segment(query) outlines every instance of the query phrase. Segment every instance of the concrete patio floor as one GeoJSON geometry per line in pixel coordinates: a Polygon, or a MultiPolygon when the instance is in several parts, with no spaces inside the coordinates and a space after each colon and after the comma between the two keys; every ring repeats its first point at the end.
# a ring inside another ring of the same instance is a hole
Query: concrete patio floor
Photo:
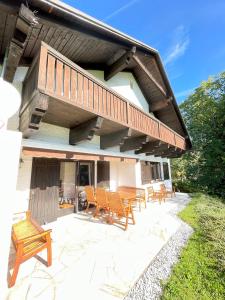
{"type": "MultiPolygon", "coordinates": [[[[47,228],[52,228],[53,265],[48,268],[34,257],[21,265],[15,286],[9,290],[7,299],[12,300],[50,300],[73,299],[84,300],[88,299],[109,300],[114,300],[123,299],[134,284],[157,254],[170,238],[179,228],[180,224],[178,219],[174,216],[174,210],[179,210],[187,204],[189,197],[185,194],[177,193],[175,198],[168,200],[160,205],[158,202],[147,203],[147,209],[143,208],[141,212],[135,210],[135,214],[136,226],[130,223],[126,232],[116,225],[110,225],[83,212],[78,214],[74,214],[59,218],[57,222],[51,223],[45,226],[47,228]]],[[[43,251],[40,256],[46,260],[46,251],[43,251]]]]}

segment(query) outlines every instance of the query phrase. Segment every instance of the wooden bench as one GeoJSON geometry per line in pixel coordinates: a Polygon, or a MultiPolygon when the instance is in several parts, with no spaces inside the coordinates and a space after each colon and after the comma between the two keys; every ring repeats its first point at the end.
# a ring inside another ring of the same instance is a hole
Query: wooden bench
{"type": "MultiPolygon", "coordinates": [[[[12,240],[16,251],[16,255],[15,260],[13,271],[11,278],[10,277],[9,287],[11,287],[15,284],[20,265],[22,263],[35,255],[46,248],[47,250],[47,266],[51,266],[52,262],[51,235],[50,237],[51,230],[45,230],[36,223],[31,217],[30,210],[26,212],[26,219],[19,222],[13,225],[12,230],[12,240]]],[[[17,213],[20,214],[22,213],[17,213]]]]}
{"type": "Polygon", "coordinates": [[[141,212],[141,204],[144,203],[146,209],[146,197],[145,190],[144,188],[140,188],[131,186],[119,186],[118,188],[118,192],[125,192],[133,194],[137,195],[136,196],[135,200],[139,203],[139,209],[141,212]]]}

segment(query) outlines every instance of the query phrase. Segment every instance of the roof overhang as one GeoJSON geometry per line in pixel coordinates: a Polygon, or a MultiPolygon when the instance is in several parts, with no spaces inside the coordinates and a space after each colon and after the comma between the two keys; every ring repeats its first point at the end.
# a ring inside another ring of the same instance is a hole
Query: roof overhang
{"type": "MultiPolygon", "coordinates": [[[[52,0],[30,0],[29,3],[30,9],[36,12],[41,27],[49,26],[48,28],[56,26],[70,31],[71,32],[79,32],[80,34],[92,36],[94,41],[99,40],[104,41],[105,45],[109,44],[108,46],[114,45],[115,47],[111,47],[114,53],[121,48],[125,51],[130,49],[134,46],[136,47],[140,57],[144,60],[148,61],[151,67],[155,67],[154,71],[156,76],[160,81],[163,87],[165,87],[167,94],[171,99],[171,103],[165,108],[155,114],[159,119],[180,134],[185,138],[189,149],[192,147],[191,142],[173,93],[172,89],[165,71],[158,51],[151,47],[101,22],[60,1],[52,0]],[[149,62],[154,59],[154,64],[149,62]],[[169,121],[168,115],[171,117],[169,121]]],[[[8,32],[6,32],[6,27],[3,35],[4,41],[2,41],[1,52],[2,56],[4,53],[4,45],[6,48],[6,37],[10,41],[14,28],[13,23],[17,22],[13,18],[13,14],[16,18],[21,5],[24,1],[20,0],[7,2],[0,0],[0,10],[9,15],[11,20],[12,25],[8,27],[8,32]]],[[[153,103],[159,99],[161,93],[154,92],[152,96],[151,91],[153,90],[152,85],[149,85],[149,89],[144,91],[144,94],[147,100],[153,103]]],[[[35,45],[38,41],[38,37],[35,37],[35,30],[41,34],[40,27],[31,32],[27,46],[34,50],[35,45]]],[[[138,76],[140,75],[140,70],[131,65],[131,71],[137,71],[135,76],[141,88],[145,88],[143,83],[146,79],[144,75],[138,76]],[[139,79],[142,76],[142,80],[139,79]]],[[[32,59],[32,51],[26,51],[26,48],[23,56],[32,59]],[[26,54],[29,52],[30,56],[26,54]]],[[[79,59],[74,56],[74,61],[79,64],[79,59]]],[[[92,58],[94,63],[96,58],[92,58]]],[[[108,57],[105,63],[109,61],[108,57]]],[[[108,56],[112,56],[111,52],[108,56]]]]}

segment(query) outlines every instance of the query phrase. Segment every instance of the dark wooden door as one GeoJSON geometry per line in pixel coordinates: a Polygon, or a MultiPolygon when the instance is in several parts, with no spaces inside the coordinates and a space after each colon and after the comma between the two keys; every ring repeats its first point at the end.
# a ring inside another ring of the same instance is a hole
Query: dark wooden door
{"type": "Polygon", "coordinates": [[[54,159],[34,158],[32,167],[31,188],[29,207],[31,211],[32,217],[37,220],[41,224],[43,224],[57,220],[58,208],[59,190],[60,168],[60,164],[59,160],[54,159]]]}
{"type": "Polygon", "coordinates": [[[98,161],[97,164],[97,185],[101,187],[109,188],[110,184],[110,163],[107,161],[98,161]]]}

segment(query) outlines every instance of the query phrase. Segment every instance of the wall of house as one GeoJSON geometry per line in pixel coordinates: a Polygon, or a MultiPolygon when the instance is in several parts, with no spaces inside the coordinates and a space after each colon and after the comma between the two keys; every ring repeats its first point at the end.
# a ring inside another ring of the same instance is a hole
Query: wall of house
{"type": "Polygon", "coordinates": [[[88,70],[90,73],[103,82],[110,88],[111,88],[137,106],[143,109],[144,111],[149,112],[149,105],[143,94],[136,81],[132,73],[128,72],[120,72],[110,79],[111,80],[105,81],[104,78],[104,73],[103,71],[95,70],[88,70]]]}
{"type": "Polygon", "coordinates": [[[16,193],[16,197],[17,201],[15,202],[14,211],[15,212],[24,211],[28,210],[29,205],[30,191],[31,176],[32,168],[32,157],[30,157],[22,156],[20,162],[19,166],[17,184],[16,193]]]}
{"type": "MultiPolygon", "coordinates": [[[[127,98],[133,103],[148,112],[148,104],[137,84],[132,74],[128,72],[121,72],[105,83],[108,86],[127,98]]],[[[141,169],[140,162],[132,164],[121,162],[110,162],[110,189],[115,190],[118,185],[128,185],[141,186],[141,169]]],[[[69,138],[69,129],[41,122],[39,131],[33,134],[31,140],[37,142],[39,146],[44,148],[45,143],[56,148],[62,146],[70,152],[72,147],[68,144],[69,138]]],[[[28,209],[30,184],[32,165],[32,159],[28,157],[22,157],[23,161],[20,165],[17,186],[17,197],[18,201],[15,208],[15,211],[28,209]]],[[[84,148],[94,153],[100,149],[100,137],[95,135],[92,140],[81,143],[77,146],[84,148]]],[[[21,68],[23,67],[17,69],[17,70],[13,84],[21,94],[22,91],[22,83],[26,75],[28,68],[21,68]]],[[[11,130],[18,130],[19,124],[19,116],[17,112],[8,122],[7,128],[11,130]]],[[[71,178],[74,176],[75,168],[71,172],[70,165],[65,164],[63,167],[64,176],[69,176],[70,178],[66,177],[65,181],[71,181],[71,178]]],[[[138,157],[144,160],[161,162],[164,161],[169,161],[159,157],[140,155],[138,157]]],[[[104,76],[103,71],[89,71],[95,76],[104,82],[104,76]]],[[[120,154],[119,147],[113,147],[106,150],[113,155],[120,154]]],[[[134,155],[134,151],[128,151],[127,154],[134,155]]]]}
{"type": "Polygon", "coordinates": [[[112,162],[114,161],[110,162],[110,190],[116,191],[114,190],[116,190],[118,186],[126,185],[127,186],[136,186],[136,177],[135,168],[136,164],[124,162],[112,162]]]}

